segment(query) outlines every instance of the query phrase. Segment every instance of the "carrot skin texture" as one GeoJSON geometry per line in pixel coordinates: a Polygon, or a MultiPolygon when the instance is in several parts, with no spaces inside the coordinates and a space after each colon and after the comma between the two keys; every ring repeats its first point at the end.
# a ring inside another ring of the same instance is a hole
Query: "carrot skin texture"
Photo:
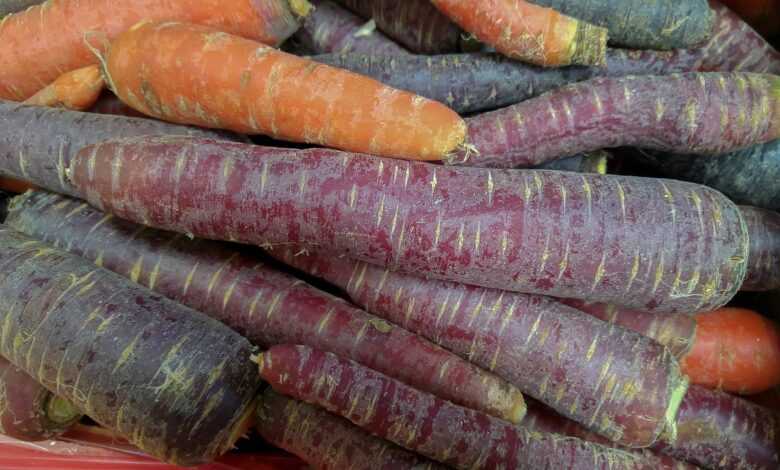
{"type": "Polygon", "coordinates": [[[337,54],[350,53],[388,55],[396,56],[410,53],[377,30],[366,30],[366,21],[337,4],[329,0],[315,0],[311,2],[315,9],[306,19],[298,32],[293,36],[292,40],[311,53],[318,54],[339,53],[337,54]]]}
{"type": "Polygon", "coordinates": [[[68,182],[65,173],[71,159],[80,148],[113,137],[125,137],[158,134],[191,135],[224,139],[236,138],[227,134],[164,123],[155,120],[98,115],[67,110],[24,105],[0,101],[0,126],[11,131],[0,134],[0,173],[58,193],[73,195],[80,194],[68,182]]]}
{"type": "Polygon", "coordinates": [[[244,431],[242,427],[254,411],[252,404],[259,385],[250,360],[253,348],[248,341],[219,322],[131,284],[119,275],[106,271],[79,257],[60,251],[6,228],[0,230],[0,305],[6,313],[0,337],[0,353],[54,393],[67,399],[97,422],[118,432],[136,446],[160,460],[181,465],[192,465],[207,462],[231,448],[244,431]]]}
{"type": "Polygon", "coordinates": [[[407,55],[402,56],[394,55],[328,54],[313,56],[313,60],[369,76],[387,85],[414,93],[444,103],[459,113],[470,113],[478,111],[491,110],[516,103],[569,83],[589,79],[595,74],[594,69],[585,67],[543,68],[512,60],[497,54],[471,53],[435,56],[407,55]]]}
{"type": "Polygon", "coordinates": [[[473,287],[408,276],[344,258],[316,255],[296,255],[294,250],[273,250],[271,254],[303,272],[323,278],[345,291],[352,301],[377,315],[427,338],[510,381],[529,395],[550,405],[560,413],[586,425],[602,435],[629,446],[648,446],[658,438],[667,422],[671,422],[685,386],[677,364],[666,349],[632,332],[615,328],[547,298],[473,287]]]}
{"type": "Polygon", "coordinates": [[[331,412],[343,416],[371,433],[428,457],[459,469],[482,468],[565,468],[571,469],[652,468],[632,456],[614,452],[607,448],[575,439],[566,439],[553,434],[533,433],[472,410],[465,409],[416,390],[348,360],[303,346],[279,345],[261,354],[258,359],[260,374],[278,392],[322,407],[331,412]]]}
{"type": "Polygon", "coordinates": [[[48,412],[48,405],[55,396],[29,375],[0,356],[0,429],[0,433],[18,439],[26,441],[41,441],[54,438],[66,431],[70,426],[80,419],[81,415],[76,413],[64,421],[52,420],[48,412]]]}
{"type": "Polygon", "coordinates": [[[81,2],[77,0],[53,0],[5,18],[0,26],[0,42],[7,46],[0,50],[0,99],[25,100],[66,72],[98,62],[98,58],[93,53],[85,40],[85,33],[94,47],[111,40],[141,20],[171,20],[184,21],[212,26],[224,31],[274,45],[280,44],[298,29],[298,19],[287,0],[231,0],[227,2],[218,0],[172,0],[168,1],[148,0],[136,0],[118,5],[112,0],[81,2]]]}
{"type": "Polygon", "coordinates": [[[670,315],[623,308],[610,304],[597,303],[574,299],[557,299],[562,303],[608,323],[617,325],[636,332],[657,342],[669,348],[670,352],[678,359],[683,358],[690,350],[695,341],[696,329],[696,322],[694,317],[689,315],[670,315]]]}
{"type": "Polygon", "coordinates": [[[397,470],[410,469],[443,470],[447,468],[367,433],[349,421],[315,406],[283,396],[275,392],[269,386],[263,394],[258,405],[258,418],[256,428],[262,437],[270,443],[296,455],[314,467],[322,470],[350,468],[356,470],[397,470]]]}
{"type": "Polygon", "coordinates": [[[479,40],[492,46],[499,52],[509,57],[544,66],[583,65],[604,65],[607,39],[606,29],[563,15],[557,11],[520,0],[430,0],[436,7],[466,31],[473,34],[479,40]]]}
{"type": "Polygon", "coordinates": [[[619,2],[599,1],[594,0],[586,2],[567,0],[531,0],[533,3],[552,8],[564,14],[609,29],[609,42],[636,49],[651,49],[662,50],[688,48],[698,45],[710,38],[713,28],[713,15],[706,0],[662,0],[650,3],[642,0],[631,0],[619,2]]]}
{"type": "Polygon", "coordinates": [[[146,23],[124,33],[111,46],[106,59],[108,80],[116,94],[134,109],[168,121],[227,129],[242,133],[255,134],[262,133],[279,139],[318,144],[353,151],[401,158],[438,160],[462,144],[465,136],[465,123],[456,113],[442,104],[387,87],[374,80],[285,53],[259,43],[195,25],[178,23],[146,23]],[[351,106],[335,106],[348,102],[351,106]]]}
{"type": "Polygon", "coordinates": [[[737,150],[780,138],[780,78],[769,74],[731,73],[690,73],[660,77],[654,76],[609,78],[605,77],[569,85],[533,99],[499,110],[468,119],[468,142],[474,148],[460,151],[445,160],[450,164],[507,168],[538,165],[549,160],[604,148],[623,146],[633,146],[680,153],[718,154],[737,150]]]}
{"type": "Polygon", "coordinates": [[[178,234],[147,229],[131,222],[119,220],[88,207],[80,201],[36,191],[15,199],[7,221],[8,226],[83,257],[222,322],[257,344],[266,347],[282,343],[305,344],[350,358],[420,389],[456,403],[514,422],[521,420],[525,410],[523,397],[519,390],[492,374],[419,337],[352,306],[315,288],[292,276],[277,271],[257,257],[240,253],[228,245],[200,240],[192,241],[178,234]]]}
{"type": "Polygon", "coordinates": [[[442,54],[458,52],[467,47],[465,33],[446,16],[436,9],[429,0],[406,0],[402,2],[394,0],[337,0],[342,4],[367,20],[372,18],[380,30],[412,52],[419,54],[442,54]]]}
{"type": "Polygon", "coordinates": [[[711,312],[696,314],[697,328],[696,340],[690,351],[681,361],[682,370],[693,382],[709,388],[718,388],[732,393],[745,394],[759,393],[780,384],[780,331],[775,323],[751,310],[739,308],[724,308],[711,312]]]}
{"type": "Polygon", "coordinates": [[[88,109],[96,102],[104,88],[105,84],[98,65],[92,65],[65,73],[34,95],[24,101],[24,104],[43,106],[59,107],[79,111],[88,109]]]}
{"type": "Polygon", "coordinates": [[[766,291],[780,288],[780,216],[777,212],[750,206],[740,206],[740,210],[747,225],[749,236],[750,247],[746,279],[743,283],[741,290],[756,291],[766,291]]]}
{"type": "Polygon", "coordinates": [[[665,439],[652,448],[679,459],[699,465],[704,468],[723,469],[742,468],[748,470],[772,470],[778,468],[780,461],[774,440],[780,431],[780,418],[769,410],[738,397],[694,385],[690,388],[683,401],[677,417],[677,440],[665,439]]]}
{"type": "Polygon", "coordinates": [[[748,244],[739,209],[720,194],[705,187],[666,180],[531,170],[509,171],[446,167],[402,160],[392,161],[324,149],[284,150],[177,137],[114,140],[84,148],[71,163],[69,178],[93,206],[131,221],[211,239],[227,239],[267,247],[290,244],[325,250],[411,273],[496,288],[572,298],[590,298],[604,302],[619,302],[651,311],[684,312],[711,310],[729,302],[744,278],[748,244]],[[577,234],[595,230],[613,235],[610,240],[580,238],[577,234]],[[527,227],[548,227],[549,232],[535,231],[527,227]],[[700,260],[695,267],[681,260],[700,260]]]}

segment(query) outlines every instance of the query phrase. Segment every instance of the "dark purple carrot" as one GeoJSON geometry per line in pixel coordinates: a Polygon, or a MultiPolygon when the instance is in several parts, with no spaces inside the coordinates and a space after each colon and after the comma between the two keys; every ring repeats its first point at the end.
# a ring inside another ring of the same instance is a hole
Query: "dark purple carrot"
{"type": "Polygon", "coordinates": [[[487,415],[455,405],[419,391],[351,361],[303,346],[279,345],[257,356],[260,374],[276,391],[319,406],[344,417],[371,433],[428,457],[459,469],[488,468],[540,469],[544,468],[589,469],[657,469],[656,462],[639,458],[630,454],[580,440],[553,434],[535,432],[503,422],[487,415]]]}
{"type": "Polygon", "coordinates": [[[66,180],[64,173],[73,155],[83,147],[109,138],[137,136],[153,134],[174,134],[224,138],[228,133],[218,133],[146,119],[102,115],[0,101],[0,126],[8,131],[0,134],[0,174],[31,182],[39,187],[65,194],[78,195],[66,180]]]}
{"type": "Polygon", "coordinates": [[[395,56],[408,54],[408,52],[376,29],[375,24],[358,17],[344,8],[329,0],[316,0],[311,2],[315,8],[292,39],[300,47],[312,54],[345,53],[371,54],[395,56]]]}
{"type": "Polygon", "coordinates": [[[340,470],[348,468],[355,470],[442,470],[447,468],[394,445],[389,442],[369,434],[344,418],[328,412],[321,408],[283,396],[268,388],[261,396],[258,411],[256,429],[266,441],[299,457],[317,469],[326,470],[340,470]]]}
{"type": "Polygon", "coordinates": [[[63,252],[6,228],[0,230],[0,307],[5,314],[0,327],[0,353],[52,392],[68,400],[100,424],[114,430],[144,451],[161,460],[181,465],[194,465],[210,461],[231,448],[253,422],[255,397],[259,384],[250,357],[254,349],[248,341],[219,322],[155,294],[77,256],[63,252]]]}
{"type": "Polygon", "coordinates": [[[86,258],[181,303],[223,322],[256,344],[266,347],[281,343],[305,344],[350,358],[420,389],[465,406],[480,410],[511,422],[520,422],[526,410],[521,392],[503,380],[418,336],[356,308],[311,286],[292,276],[277,271],[252,253],[241,253],[234,246],[201,240],[192,240],[172,232],[155,231],[102,213],[79,201],[41,192],[29,192],[15,199],[6,224],[15,229],[86,258]]]}
{"type": "Polygon", "coordinates": [[[46,389],[28,374],[15,366],[0,356],[0,433],[18,439],[26,441],[41,441],[55,438],[64,432],[81,418],[82,414],[71,402],[52,393],[46,389]]]}
{"type": "Polygon", "coordinates": [[[749,235],[750,249],[748,259],[747,275],[741,289],[752,291],[766,291],[780,288],[780,214],[774,211],[748,206],[740,206],[740,210],[746,223],[749,235]]]}
{"type": "Polygon", "coordinates": [[[115,140],[82,149],[69,170],[71,179],[92,205],[126,219],[205,238],[233,240],[262,246],[303,245],[412,273],[490,287],[571,298],[587,298],[655,311],[688,312],[714,309],[729,301],[744,279],[748,243],[739,209],[718,192],[700,186],[666,180],[534,170],[522,171],[443,167],[424,163],[382,159],[324,149],[276,149],[174,136],[115,140]]]}
{"type": "Polygon", "coordinates": [[[780,138],[780,78],[769,74],[731,73],[695,73],[637,77],[599,78],[567,86],[513,106],[468,119],[467,147],[447,159],[449,164],[506,168],[537,165],[549,160],[604,148],[623,146],[633,146],[673,152],[705,154],[720,154],[780,138]]]}
{"type": "Polygon", "coordinates": [[[667,350],[647,339],[619,327],[615,328],[548,298],[474,287],[405,275],[342,257],[300,254],[290,249],[270,251],[273,255],[308,274],[320,277],[346,292],[350,299],[367,310],[429,339],[510,381],[526,393],[548,404],[560,413],[585,425],[604,436],[629,446],[646,446],[652,444],[668,424],[672,424],[676,409],[685,392],[686,382],[681,376],[677,363],[667,350]]]}
{"type": "Polygon", "coordinates": [[[690,350],[694,342],[696,330],[696,321],[694,317],[689,315],[676,315],[662,314],[638,310],[622,308],[611,304],[606,304],[573,299],[557,299],[562,303],[595,317],[607,323],[614,324],[638,333],[668,347],[674,356],[678,360],[684,357],[690,350]]]}

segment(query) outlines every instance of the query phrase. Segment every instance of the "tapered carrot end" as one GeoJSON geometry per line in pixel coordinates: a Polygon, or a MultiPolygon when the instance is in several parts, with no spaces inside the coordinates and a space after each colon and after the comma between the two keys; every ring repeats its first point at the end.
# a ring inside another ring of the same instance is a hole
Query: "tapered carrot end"
{"type": "Polygon", "coordinates": [[[572,44],[572,52],[570,64],[575,65],[603,66],[606,65],[606,55],[608,32],[606,28],[599,27],[583,21],[578,21],[575,38],[572,44]]]}
{"type": "Polygon", "coordinates": [[[448,135],[443,140],[443,144],[440,149],[440,152],[437,159],[447,158],[447,156],[451,154],[463,146],[466,137],[467,127],[466,122],[458,116],[457,120],[448,135]]]}
{"type": "Polygon", "coordinates": [[[301,18],[306,18],[310,14],[314,7],[306,0],[289,0],[290,8],[294,14],[301,18]]]}

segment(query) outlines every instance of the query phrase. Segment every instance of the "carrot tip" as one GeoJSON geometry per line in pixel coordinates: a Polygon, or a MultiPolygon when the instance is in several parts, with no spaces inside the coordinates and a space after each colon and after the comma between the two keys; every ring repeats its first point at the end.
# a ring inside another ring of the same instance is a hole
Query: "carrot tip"
{"type": "Polygon", "coordinates": [[[583,65],[602,66],[606,65],[606,55],[608,32],[606,28],[599,27],[583,21],[578,21],[575,38],[572,44],[573,49],[570,61],[570,64],[577,65],[583,65]]]}
{"type": "Polygon", "coordinates": [[[294,14],[300,18],[304,18],[308,16],[314,8],[312,4],[306,0],[288,0],[290,7],[294,14]]]}

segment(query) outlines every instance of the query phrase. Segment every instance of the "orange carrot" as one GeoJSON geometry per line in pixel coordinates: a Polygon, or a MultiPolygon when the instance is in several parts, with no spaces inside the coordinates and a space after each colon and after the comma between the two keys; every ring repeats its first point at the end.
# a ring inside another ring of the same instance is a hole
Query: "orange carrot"
{"type": "Polygon", "coordinates": [[[51,0],[4,18],[0,24],[0,99],[25,100],[66,72],[95,63],[97,59],[90,51],[89,42],[96,46],[99,40],[111,40],[142,19],[186,21],[216,27],[222,30],[273,45],[278,45],[297,30],[300,17],[308,14],[310,6],[306,0],[168,0],[134,0],[130,1],[108,0],[51,0]]]}
{"type": "Polygon", "coordinates": [[[690,377],[692,383],[740,394],[750,394],[759,393],[780,384],[780,333],[776,324],[751,310],[739,308],[722,308],[717,310],[696,315],[697,327],[695,341],[690,351],[681,361],[682,371],[690,377]]]}
{"type": "Polygon", "coordinates": [[[133,108],[149,115],[172,122],[232,130],[244,134],[265,134],[285,140],[318,144],[350,151],[413,159],[432,160],[441,159],[462,144],[465,136],[465,123],[456,113],[440,103],[388,87],[370,78],[294,56],[256,42],[198,25],[178,23],[143,22],[130,29],[111,44],[105,61],[107,82],[119,97],[133,108]]]}
{"type": "Polygon", "coordinates": [[[432,0],[433,4],[465,30],[473,34],[481,41],[494,46],[496,50],[510,57],[545,66],[558,66],[574,64],[591,65],[603,65],[606,61],[607,30],[562,14],[554,10],[529,3],[523,0],[432,0]]]}
{"type": "Polygon", "coordinates": [[[23,102],[26,104],[42,106],[59,107],[80,111],[88,109],[96,102],[105,86],[105,83],[98,65],[91,65],[63,74],[49,85],[23,102]]]}

